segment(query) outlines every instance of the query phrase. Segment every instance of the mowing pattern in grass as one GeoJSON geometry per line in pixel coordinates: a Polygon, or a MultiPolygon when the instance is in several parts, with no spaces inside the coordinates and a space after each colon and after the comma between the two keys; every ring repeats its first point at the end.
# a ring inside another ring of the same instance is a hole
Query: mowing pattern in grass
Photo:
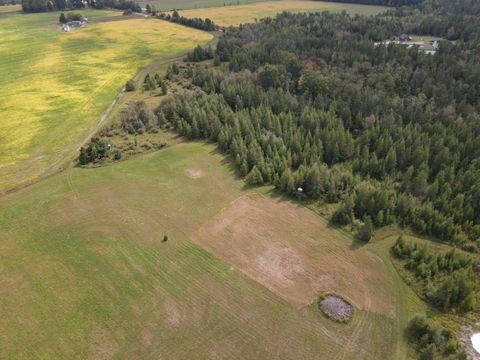
{"type": "Polygon", "coordinates": [[[190,18],[196,17],[203,18],[210,18],[217,24],[223,26],[234,26],[243,23],[250,23],[266,17],[272,17],[279,13],[284,11],[293,12],[317,12],[321,11],[340,12],[344,10],[351,14],[375,15],[388,9],[387,7],[340,3],[332,3],[320,1],[288,0],[282,0],[280,1],[269,1],[236,6],[219,7],[207,9],[195,9],[182,11],[180,15],[190,18]]]}
{"type": "Polygon", "coordinates": [[[188,9],[201,8],[223,6],[231,6],[240,4],[244,4],[257,2],[262,0],[141,0],[140,3],[145,5],[148,4],[154,5],[157,10],[165,11],[169,10],[178,9],[188,9]]]}
{"type": "MultiPolygon", "coordinates": [[[[299,309],[190,241],[199,228],[244,194],[242,181],[234,181],[230,170],[213,146],[196,143],[183,143],[149,155],[95,169],[72,169],[0,199],[0,352],[4,358],[24,359],[39,358],[108,358],[115,355],[119,358],[159,359],[390,359],[395,340],[393,334],[394,318],[381,314],[359,309],[349,324],[335,324],[319,313],[317,303],[299,309]],[[161,242],[165,234],[170,238],[167,242],[161,242]]],[[[336,252],[357,252],[365,249],[349,249],[350,242],[345,240],[346,245],[338,244],[336,252]]],[[[323,251],[320,241],[317,252],[323,251]]]]}
{"type": "MultiPolygon", "coordinates": [[[[42,14],[0,14],[0,78],[0,188],[0,192],[17,185],[26,183],[39,176],[59,167],[66,158],[75,156],[78,147],[95,124],[100,115],[114,99],[127,80],[152,59],[167,59],[184,53],[198,44],[204,44],[212,38],[210,34],[154,19],[134,19],[123,21],[97,23],[65,34],[54,24],[58,21],[58,13],[42,14]]],[[[101,12],[84,9],[83,14],[90,17],[111,15],[119,12],[101,12]]]]}

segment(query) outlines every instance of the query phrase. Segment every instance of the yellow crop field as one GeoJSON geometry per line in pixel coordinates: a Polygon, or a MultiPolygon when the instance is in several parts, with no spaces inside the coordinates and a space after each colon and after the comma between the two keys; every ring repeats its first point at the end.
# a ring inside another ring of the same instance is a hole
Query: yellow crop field
{"type": "Polygon", "coordinates": [[[314,12],[321,11],[340,12],[344,10],[351,14],[359,14],[370,15],[379,13],[388,9],[388,7],[353,4],[324,2],[320,1],[288,0],[270,1],[234,6],[227,6],[211,8],[193,9],[181,11],[181,15],[190,18],[196,17],[203,18],[209,18],[219,25],[224,26],[235,26],[244,23],[249,23],[262,18],[275,16],[277,14],[285,11],[290,12],[314,12]]]}
{"type": "MultiPolygon", "coordinates": [[[[66,33],[62,32],[56,24],[59,13],[37,14],[10,14],[0,15],[0,132],[0,193],[30,182],[41,176],[53,172],[64,164],[66,159],[71,159],[87,135],[93,131],[100,116],[115,98],[126,81],[152,60],[173,58],[186,52],[198,44],[204,44],[213,38],[210,34],[156,19],[127,19],[123,21],[95,22],[86,27],[66,33]]],[[[104,12],[85,10],[83,14],[91,19],[95,17],[120,14],[116,12],[104,12]]]]}

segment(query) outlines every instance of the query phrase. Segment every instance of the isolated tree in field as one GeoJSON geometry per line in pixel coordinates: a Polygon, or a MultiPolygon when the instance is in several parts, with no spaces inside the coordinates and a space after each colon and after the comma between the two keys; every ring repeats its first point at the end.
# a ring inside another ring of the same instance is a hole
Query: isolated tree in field
{"type": "Polygon", "coordinates": [[[59,21],[60,23],[64,24],[68,21],[67,20],[64,13],[63,12],[60,14],[59,21]]]}
{"type": "Polygon", "coordinates": [[[152,8],[150,4],[147,4],[146,7],[146,12],[149,14],[153,13],[152,12],[152,8]]]}
{"type": "Polygon", "coordinates": [[[360,241],[366,242],[370,241],[371,238],[373,234],[374,229],[373,226],[370,216],[366,216],[364,222],[363,226],[359,229],[357,236],[360,241]]]}
{"type": "Polygon", "coordinates": [[[126,82],[125,89],[127,92],[131,92],[136,90],[136,88],[135,84],[133,80],[129,80],[126,82]]]}
{"type": "Polygon", "coordinates": [[[162,242],[167,242],[168,240],[168,236],[166,235],[165,234],[162,240],[162,242]]]}
{"type": "Polygon", "coordinates": [[[174,10],[172,14],[172,18],[176,19],[180,18],[180,14],[179,13],[177,10],[174,10]]]}

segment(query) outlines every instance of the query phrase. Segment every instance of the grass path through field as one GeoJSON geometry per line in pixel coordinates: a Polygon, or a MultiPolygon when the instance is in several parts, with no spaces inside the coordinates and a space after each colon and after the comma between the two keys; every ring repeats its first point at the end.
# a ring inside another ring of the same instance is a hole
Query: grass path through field
{"type": "Polygon", "coordinates": [[[405,340],[404,333],[407,326],[412,317],[418,313],[427,313],[427,306],[405,282],[395,268],[390,257],[390,250],[399,235],[387,231],[384,234],[381,229],[375,236],[376,241],[370,246],[373,252],[377,254],[384,262],[390,274],[392,280],[395,285],[395,302],[396,312],[395,333],[396,341],[394,359],[405,360],[410,358],[409,353],[411,350],[405,340]]]}

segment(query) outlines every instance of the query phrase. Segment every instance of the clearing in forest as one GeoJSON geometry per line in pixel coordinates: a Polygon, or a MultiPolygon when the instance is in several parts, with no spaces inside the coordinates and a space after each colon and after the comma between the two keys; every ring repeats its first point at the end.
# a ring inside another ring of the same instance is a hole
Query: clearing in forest
{"type": "Polygon", "coordinates": [[[303,306],[314,303],[322,291],[333,291],[346,296],[357,308],[392,316],[394,312],[394,299],[393,288],[386,269],[379,258],[362,248],[351,250],[351,241],[338,233],[328,229],[326,224],[310,211],[303,208],[296,208],[287,202],[256,194],[242,197],[237,199],[201,227],[194,239],[198,243],[282,297],[296,305],[303,306]]]}
{"type": "Polygon", "coordinates": [[[322,11],[339,12],[344,10],[350,14],[374,15],[386,11],[389,7],[355,4],[326,2],[322,1],[290,0],[281,0],[279,1],[269,1],[233,6],[227,6],[204,9],[194,9],[181,11],[180,14],[188,18],[209,18],[214,21],[217,25],[226,26],[235,26],[244,23],[251,23],[257,20],[268,17],[272,17],[284,11],[293,12],[318,12],[322,11]]]}
{"type": "MultiPolygon", "coordinates": [[[[0,106],[2,118],[0,124],[0,194],[9,189],[29,183],[41,176],[54,172],[77,155],[78,148],[89,134],[93,132],[100,116],[114,100],[128,79],[134,76],[140,69],[153,60],[174,58],[189,51],[198,44],[205,44],[213,38],[211,34],[156,19],[133,19],[122,21],[93,23],[84,28],[65,33],[57,26],[59,12],[37,14],[8,13],[0,14],[0,53],[5,54],[0,57],[0,106]]],[[[89,19],[122,14],[120,12],[86,10],[80,12],[89,19]]]]}
{"type": "Polygon", "coordinates": [[[388,263],[388,253],[381,260],[366,247],[352,247],[352,241],[325,226],[322,220],[303,208],[243,189],[245,183],[234,179],[231,167],[212,145],[195,142],[177,144],[160,151],[100,168],[70,169],[0,199],[0,353],[7,358],[100,358],[238,359],[400,359],[405,357],[403,332],[397,332],[397,316],[404,313],[402,296],[392,300],[392,291],[399,285],[388,263]],[[338,324],[326,318],[319,310],[317,302],[303,307],[316,297],[315,292],[325,288],[344,294],[356,308],[349,324],[338,324]],[[161,241],[168,234],[168,242],[161,241]]]}

